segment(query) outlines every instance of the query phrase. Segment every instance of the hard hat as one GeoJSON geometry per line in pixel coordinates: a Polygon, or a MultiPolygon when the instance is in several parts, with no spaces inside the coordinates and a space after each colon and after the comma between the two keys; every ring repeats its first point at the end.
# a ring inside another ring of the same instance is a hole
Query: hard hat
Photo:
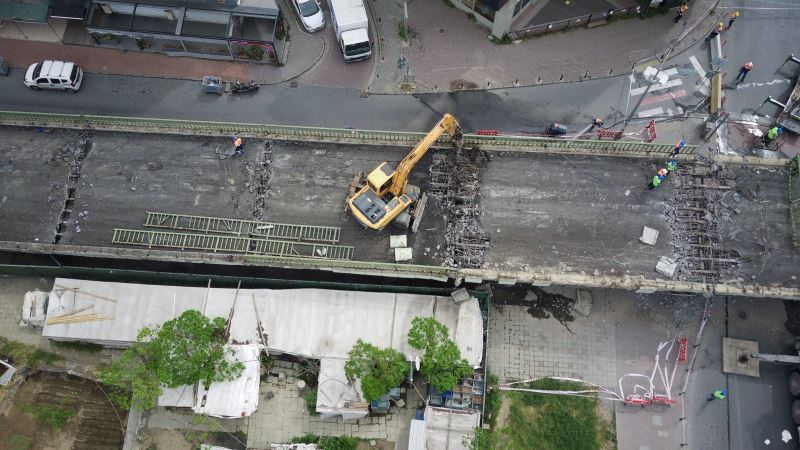
{"type": "Polygon", "coordinates": [[[734,17],[737,17],[741,14],[737,11],[735,12],[734,13],[734,17]]]}
{"type": "Polygon", "coordinates": [[[727,395],[727,391],[723,389],[722,391],[721,389],[721,394],[723,395],[727,395]]]}
{"type": "Polygon", "coordinates": [[[782,133],[783,129],[782,127],[778,127],[777,131],[779,132],[777,133],[782,133]]]}
{"type": "Polygon", "coordinates": [[[665,176],[667,174],[667,170],[664,168],[662,168],[658,170],[658,175],[661,176],[665,176]]]}

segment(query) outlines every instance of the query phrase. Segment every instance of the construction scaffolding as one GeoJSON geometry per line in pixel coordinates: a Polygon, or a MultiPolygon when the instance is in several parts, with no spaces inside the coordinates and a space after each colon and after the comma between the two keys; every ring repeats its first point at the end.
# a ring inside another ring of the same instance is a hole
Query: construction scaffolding
{"type": "Polygon", "coordinates": [[[150,248],[157,247],[174,248],[184,250],[197,250],[209,252],[241,253],[259,255],[288,256],[326,259],[349,260],[353,257],[354,247],[346,246],[287,241],[245,237],[182,233],[158,231],[119,229],[114,229],[112,243],[129,245],[142,246],[150,248]]]}
{"type": "Polygon", "coordinates": [[[275,223],[227,218],[209,217],[148,211],[144,227],[170,228],[175,230],[208,233],[229,234],[239,236],[245,235],[267,239],[275,239],[299,241],[314,241],[335,244],[339,242],[341,231],[340,227],[316,226],[275,223]]]}

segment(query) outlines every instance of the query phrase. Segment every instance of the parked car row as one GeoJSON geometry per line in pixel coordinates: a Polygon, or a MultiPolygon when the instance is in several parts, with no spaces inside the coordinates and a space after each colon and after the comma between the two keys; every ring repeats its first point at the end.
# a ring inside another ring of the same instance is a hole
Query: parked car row
{"type": "MultiPolygon", "coordinates": [[[[363,0],[329,0],[331,16],[336,37],[346,62],[363,60],[371,57],[372,44],[369,39],[369,30],[368,17],[363,0]]],[[[324,14],[317,0],[293,0],[293,4],[304,28],[310,32],[315,32],[324,28],[325,24],[324,14]]]]}

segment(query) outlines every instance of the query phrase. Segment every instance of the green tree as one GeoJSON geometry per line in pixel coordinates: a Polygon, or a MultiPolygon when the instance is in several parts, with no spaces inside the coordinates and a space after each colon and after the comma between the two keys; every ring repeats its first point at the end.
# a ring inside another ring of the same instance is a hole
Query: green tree
{"type": "Polygon", "coordinates": [[[447,327],[433,318],[429,317],[417,317],[413,319],[411,328],[408,334],[408,342],[411,347],[422,352],[420,371],[425,379],[440,392],[450,390],[457,384],[459,380],[471,374],[472,370],[467,361],[461,357],[460,351],[455,343],[449,337],[447,327]]]}
{"type": "Polygon", "coordinates": [[[195,310],[188,310],[177,318],[166,322],[160,327],[145,327],[139,330],[136,342],[109,366],[102,370],[99,377],[102,382],[112,386],[112,399],[125,409],[134,405],[145,410],[154,407],[164,388],[175,388],[185,385],[191,385],[202,381],[207,388],[213,382],[232,380],[240,375],[244,367],[242,363],[233,359],[233,350],[225,347],[225,319],[218,317],[212,320],[195,310]]]}
{"type": "Polygon", "coordinates": [[[345,364],[345,373],[348,378],[357,378],[361,380],[361,387],[366,401],[370,402],[378,399],[391,389],[399,386],[405,378],[408,369],[408,365],[404,355],[398,351],[391,348],[379,348],[369,343],[359,339],[348,354],[349,357],[345,364]]]}

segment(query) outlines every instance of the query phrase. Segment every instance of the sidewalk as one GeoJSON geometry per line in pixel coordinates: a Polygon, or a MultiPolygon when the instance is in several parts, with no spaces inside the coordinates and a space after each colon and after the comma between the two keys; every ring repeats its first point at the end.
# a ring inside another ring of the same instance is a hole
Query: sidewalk
{"type": "Polygon", "coordinates": [[[285,16],[290,28],[289,32],[288,55],[286,64],[282,66],[234,61],[223,61],[184,57],[172,57],[154,53],[122,50],[92,46],[18,40],[0,39],[0,53],[12,67],[23,69],[35,62],[47,59],[59,59],[75,62],[88,72],[93,73],[194,80],[201,80],[204,75],[216,75],[224,79],[255,80],[263,84],[274,84],[294,79],[307,72],[319,62],[323,55],[325,44],[321,38],[305,32],[292,14],[285,16]]]}
{"type": "MultiPolygon", "coordinates": [[[[398,35],[398,24],[402,19],[402,1],[385,0],[369,3],[373,27],[377,34],[375,55],[370,61],[346,65],[330,41],[332,37],[331,25],[316,35],[305,33],[292,14],[287,15],[291,29],[287,64],[281,67],[251,63],[170,57],[156,54],[86,46],[0,39],[0,52],[13,67],[21,68],[48,57],[74,61],[92,73],[112,74],[197,80],[210,73],[228,79],[253,79],[267,85],[296,79],[303,84],[361,89],[376,94],[447,91],[504,87],[579,80],[583,77],[595,78],[629,72],[633,63],[652,57],[670,46],[670,40],[678,36],[704,13],[713,0],[697,0],[681,23],[674,25],[671,14],[642,20],[637,18],[622,20],[596,29],[578,29],[506,45],[493,44],[487,37],[490,32],[467,19],[466,15],[438,1],[418,1],[408,4],[412,39],[408,47],[398,35]],[[399,62],[402,55],[407,63],[399,62]]],[[[704,36],[712,19],[707,19],[682,40],[676,50],[692,44],[704,36]]]]}
{"type": "MultiPolygon", "coordinates": [[[[508,45],[499,45],[488,40],[489,30],[469,21],[466,15],[439,1],[409,2],[410,46],[405,48],[397,32],[397,25],[403,18],[402,2],[398,0],[386,0],[370,4],[374,15],[381,19],[380,26],[383,37],[382,50],[386,57],[379,65],[369,89],[370,93],[401,93],[400,84],[402,76],[408,69],[414,93],[523,86],[564,81],[577,81],[583,78],[595,78],[630,72],[633,64],[651,58],[667,49],[673,41],[698,20],[715,1],[711,0],[697,0],[680,23],[674,24],[672,13],[644,19],[634,18],[617,21],[608,25],[591,29],[582,28],[531,39],[508,45]],[[401,54],[406,56],[407,68],[397,62],[401,54]]],[[[692,45],[705,36],[714,19],[707,17],[676,46],[674,54],[692,45]]]]}

